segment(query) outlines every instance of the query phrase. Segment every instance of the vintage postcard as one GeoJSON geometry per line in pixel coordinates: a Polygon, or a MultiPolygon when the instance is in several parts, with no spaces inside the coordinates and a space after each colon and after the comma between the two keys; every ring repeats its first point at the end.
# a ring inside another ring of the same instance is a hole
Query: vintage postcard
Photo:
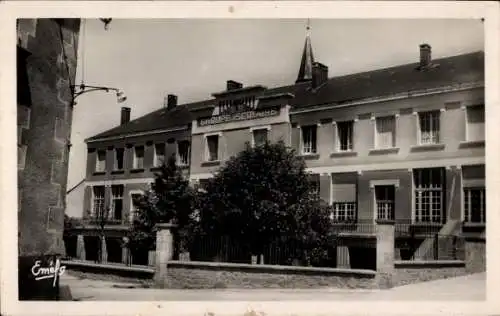
{"type": "Polygon", "coordinates": [[[1,3],[1,121],[2,271],[2,315],[100,315],[190,314],[195,315],[410,314],[460,313],[473,315],[500,312],[494,297],[498,253],[494,226],[498,220],[498,146],[499,4],[492,2],[197,2],[79,2],[5,2],[1,3]]]}

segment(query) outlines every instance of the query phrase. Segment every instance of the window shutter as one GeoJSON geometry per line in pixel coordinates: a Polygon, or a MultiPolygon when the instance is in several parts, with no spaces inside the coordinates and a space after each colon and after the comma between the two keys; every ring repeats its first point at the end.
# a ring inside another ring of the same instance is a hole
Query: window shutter
{"type": "Polygon", "coordinates": [[[356,201],[356,184],[340,184],[336,183],[332,185],[332,191],[333,201],[336,202],[351,202],[356,201]]]}
{"type": "Polygon", "coordinates": [[[484,165],[481,165],[477,166],[463,166],[462,169],[462,183],[463,187],[485,187],[485,167],[484,165]]]}
{"type": "Polygon", "coordinates": [[[471,141],[484,140],[485,138],[485,119],[484,106],[474,106],[467,109],[467,140],[471,141]]]}

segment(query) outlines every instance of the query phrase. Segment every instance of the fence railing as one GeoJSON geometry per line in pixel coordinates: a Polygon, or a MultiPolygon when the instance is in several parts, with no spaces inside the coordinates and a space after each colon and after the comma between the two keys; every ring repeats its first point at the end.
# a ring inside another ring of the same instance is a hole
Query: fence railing
{"type": "Polygon", "coordinates": [[[334,245],[330,247],[309,247],[307,250],[296,241],[290,241],[284,242],[280,241],[272,242],[260,249],[262,250],[252,252],[249,248],[229,237],[225,236],[212,236],[205,235],[201,236],[197,236],[189,248],[189,259],[193,261],[225,262],[232,263],[262,264],[279,265],[314,266],[331,267],[335,267],[338,259],[336,249],[334,245]]]}

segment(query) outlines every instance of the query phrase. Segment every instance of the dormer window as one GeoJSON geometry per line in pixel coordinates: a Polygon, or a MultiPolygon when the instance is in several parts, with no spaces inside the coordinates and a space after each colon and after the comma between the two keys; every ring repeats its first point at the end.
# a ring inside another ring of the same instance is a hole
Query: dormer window
{"type": "Polygon", "coordinates": [[[225,114],[241,112],[247,111],[254,110],[257,104],[256,96],[249,96],[245,97],[235,98],[224,100],[219,101],[219,114],[225,114]]]}

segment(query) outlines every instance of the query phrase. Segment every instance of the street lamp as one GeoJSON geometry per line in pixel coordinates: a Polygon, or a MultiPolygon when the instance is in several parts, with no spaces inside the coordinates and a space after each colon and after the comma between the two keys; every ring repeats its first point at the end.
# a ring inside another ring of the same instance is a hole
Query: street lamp
{"type": "Polygon", "coordinates": [[[83,83],[79,84],[81,85],[72,85],[73,97],[72,96],[73,101],[73,103],[72,101],[73,106],[77,104],[76,103],[75,101],[77,97],[81,95],[89,92],[100,91],[106,91],[104,92],[114,91],[116,94],[118,104],[119,103],[123,103],[127,98],[124,93],[124,92],[116,88],[110,87],[98,86],[86,85],[83,83]]]}

